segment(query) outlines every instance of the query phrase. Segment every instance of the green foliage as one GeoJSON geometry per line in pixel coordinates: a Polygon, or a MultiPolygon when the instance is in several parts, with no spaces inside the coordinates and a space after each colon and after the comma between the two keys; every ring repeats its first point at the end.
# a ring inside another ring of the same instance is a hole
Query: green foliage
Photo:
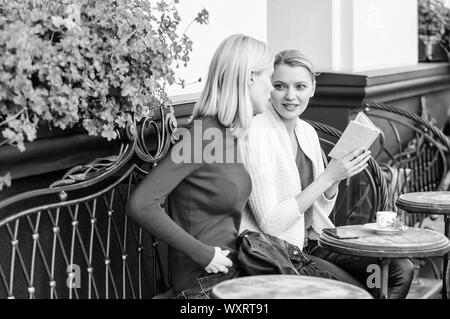
{"type": "MultiPolygon", "coordinates": [[[[80,124],[92,135],[100,135],[109,140],[117,138],[117,128],[124,128],[126,124],[152,114],[155,108],[167,101],[165,85],[183,81],[175,78],[174,68],[187,64],[193,43],[185,33],[179,34],[178,29],[180,17],[176,7],[178,0],[174,2],[145,0],[0,0],[0,144],[16,145],[23,152],[26,141],[32,141],[36,138],[37,128],[45,122],[52,127],[64,129],[80,124]]],[[[193,21],[201,24],[208,23],[208,12],[203,9],[193,21]]]]}

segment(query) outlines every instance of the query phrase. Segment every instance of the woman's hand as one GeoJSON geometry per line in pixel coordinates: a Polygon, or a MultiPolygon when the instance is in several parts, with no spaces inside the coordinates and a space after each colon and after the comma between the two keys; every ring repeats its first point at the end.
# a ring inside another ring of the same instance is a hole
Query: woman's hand
{"type": "Polygon", "coordinates": [[[327,167],[322,175],[326,178],[332,183],[335,183],[340,181],[351,177],[359,173],[367,167],[367,163],[370,158],[371,151],[364,151],[364,149],[359,149],[339,159],[331,159],[327,167]]]}
{"type": "Polygon", "coordinates": [[[221,272],[226,273],[228,272],[228,268],[232,266],[233,264],[231,260],[227,257],[231,251],[227,250],[223,250],[219,247],[214,247],[215,251],[214,257],[213,258],[209,264],[205,267],[205,270],[209,273],[216,273],[221,272]]]}

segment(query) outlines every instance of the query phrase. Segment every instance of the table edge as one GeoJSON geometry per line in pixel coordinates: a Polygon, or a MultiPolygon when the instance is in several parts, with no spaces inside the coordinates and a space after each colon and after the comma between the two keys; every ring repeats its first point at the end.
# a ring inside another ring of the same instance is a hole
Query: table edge
{"type": "Polygon", "coordinates": [[[394,251],[385,251],[372,249],[368,249],[365,247],[358,248],[346,246],[338,246],[339,242],[337,242],[333,237],[331,241],[327,240],[326,235],[320,234],[318,242],[319,246],[326,249],[334,252],[348,255],[365,257],[382,258],[418,258],[425,257],[442,256],[450,251],[450,241],[447,239],[443,245],[433,248],[426,250],[427,251],[422,250],[394,251]]]}

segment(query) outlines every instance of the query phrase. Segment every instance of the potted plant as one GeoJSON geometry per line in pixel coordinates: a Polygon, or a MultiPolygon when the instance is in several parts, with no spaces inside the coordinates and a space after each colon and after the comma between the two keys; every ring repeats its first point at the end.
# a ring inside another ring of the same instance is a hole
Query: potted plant
{"type": "MultiPolygon", "coordinates": [[[[186,34],[178,32],[180,17],[177,8],[178,0],[171,3],[146,0],[107,0],[103,1],[89,0],[16,0],[0,2],[0,146],[7,144],[16,146],[20,151],[25,151],[25,143],[35,140],[40,126],[64,130],[80,125],[90,135],[98,135],[110,140],[118,137],[116,130],[147,116],[151,116],[154,109],[167,102],[166,85],[176,83],[184,83],[182,79],[176,79],[175,69],[189,61],[189,55],[192,50],[192,42],[186,34]]],[[[0,189],[10,184],[11,177],[8,173],[0,171],[0,189]]],[[[208,11],[202,10],[194,20],[201,24],[208,23],[208,11]]]]}
{"type": "Polygon", "coordinates": [[[450,14],[450,9],[445,6],[442,0],[419,0],[419,6],[418,10],[419,16],[419,61],[447,61],[450,48],[449,44],[450,14]]]}
{"type": "Polygon", "coordinates": [[[444,30],[444,32],[441,37],[441,46],[446,52],[450,63],[450,8],[447,8],[446,13],[446,18],[447,18],[444,30]]]}

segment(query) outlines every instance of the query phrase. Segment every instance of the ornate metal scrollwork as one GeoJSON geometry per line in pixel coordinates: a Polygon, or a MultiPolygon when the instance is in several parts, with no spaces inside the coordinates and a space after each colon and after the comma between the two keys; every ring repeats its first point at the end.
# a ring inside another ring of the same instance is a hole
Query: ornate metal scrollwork
{"type": "Polygon", "coordinates": [[[418,129],[426,133],[431,132],[433,136],[436,143],[442,145],[444,151],[450,151],[450,140],[436,125],[431,122],[424,119],[418,115],[402,109],[384,104],[380,103],[376,103],[371,101],[364,101],[364,109],[365,113],[370,112],[371,109],[384,111],[389,112],[400,115],[411,120],[415,122],[416,129],[418,129]]]}
{"type": "Polygon", "coordinates": [[[160,112],[160,126],[152,117],[144,119],[141,125],[137,125],[135,124],[127,130],[128,137],[133,141],[137,141],[134,145],[134,150],[137,156],[146,163],[155,163],[165,156],[170,146],[175,140],[174,133],[177,127],[177,123],[172,106],[162,106],[159,108],[160,112]],[[157,141],[156,150],[155,154],[153,156],[147,146],[146,139],[146,131],[151,128],[155,128],[157,141]]]}
{"type": "Polygon", "coordinates": [[[146,298],[150,297],[167,290],[167,282],[158,246],[159,242],[128,218],[125,211],[128,198],[142,175],[148,173],[141,167],[142,162],[154,163],[166,155],[174,138],[177,123],[172,106],[160,106],[158,115],[146,118],[138,123],[134,123],[121,132],[119,143],[111,143],[111,156],[98,158],[86,164],[76,166],[68,170],[62,178],[52,183],[49,187],[18,194],[0,201],[0,209],[9,213],[0,219],[0,236],[3,240],[0,249],[3,257],[0,261],[0,298],[146,298]],[[78,266],[88,270],[84,288],[67,285],[74,278],[67,276],[67,266],[78,266]],[[135,154],[143,161],[136,161],[135,154]]]}
{"type": "Polygon", "coordinates": [[[78,165],[70,169],[61,179],[54,182],[49,186],[52,188],[76,184],[82,182],[90,181],[119,167],[129,159],[133,152],[143,161],[147,163],[155,163],[165,156],[171,144],[175,142],[175,138],[174,133],[177,128],[177,121],[175,117],[173,107],[163,105],[159,107],[160,117],[157,121],[154,117],[148,117],[144,119],[139,123],[134,123],[125,129],[125,134],[121,134],[125,140],[122,143],[118,154],[102,158],[98,158],[85,165],[78,165]],[[153,156],[147,145],[148,132],[152,127],[155,131],[156,144],[153,156]]]}
{"type": "Polygon", "coordinates": [[[72,168],[64,174],[63,178],[59,180],[52,183],[48,188],[53,188],[61,186],[71,185],[80,182],[91,180],[104,174],[109,171],[113,170],[115,168],[127,157],[126,155],[131,145],[124,144],[122,143],[118,154],[106,157],[96,159],[87,164],[83,165],[78,165],[72,168]]]}

